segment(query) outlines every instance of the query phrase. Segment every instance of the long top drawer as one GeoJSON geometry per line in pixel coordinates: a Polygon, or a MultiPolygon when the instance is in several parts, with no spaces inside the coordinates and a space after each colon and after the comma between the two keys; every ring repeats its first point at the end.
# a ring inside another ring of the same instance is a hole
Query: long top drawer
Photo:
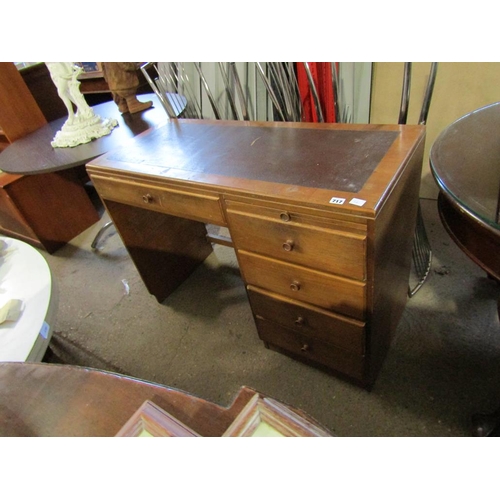
{"type": "Polygon", "coordinates": [[[223,226],[226,224],[218,195],[204,192],[186,191],[143,182],[120,179],[113,179],[93,173],[91,178],[98,192],[102,198],[177,216],[223,226]]]}

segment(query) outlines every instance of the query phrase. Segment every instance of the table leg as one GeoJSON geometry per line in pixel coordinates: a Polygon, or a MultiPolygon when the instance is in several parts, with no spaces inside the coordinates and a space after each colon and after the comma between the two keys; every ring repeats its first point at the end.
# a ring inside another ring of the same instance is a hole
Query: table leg
{"type": "Polygon", "coordinates": [[[472,420],[472,432],[475,437],[500,437],[500,408],[491,413],[480,413],[473,415],[472,420]]]}
{"type": "Polygon", "coordinates": [[[104,200],[105,205],[127,249],[149,292],[161,302],[177,288],[212,251],[212,246],[206,238],[206,227],[204,223],[181,218],[112,201],[104,200]]]}

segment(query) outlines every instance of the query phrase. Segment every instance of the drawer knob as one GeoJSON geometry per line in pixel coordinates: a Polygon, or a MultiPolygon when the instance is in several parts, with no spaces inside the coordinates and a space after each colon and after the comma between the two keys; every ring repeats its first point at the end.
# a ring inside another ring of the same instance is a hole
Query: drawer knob
{"type": "Polygon", "coordinates": [[[285,251],[289,252],[293,250],[294,246],[294,244],[293,240],[287,240],[287,241],[283,243],[282,247],[285,251]]]}
{"type": "Polygon", "coordinates": [[[143,195],[142,198],[145,204],[146,202],[147,204],[153,202],[153,197],[150,193],[143,195]]]}
{"type": "Polygon", "coordinates": [[[301,316],[299,316],[295,321],[295,325],[298,327],[302,327],[304,323],[304,318],[301,316]]]}
{"type": "Polygon", "coordinates": [[[303,352],[309,351],[310,347],[307,343],[302,345],[301,350],[303,352]]]}
{"type": "Polygon", "coordinates": [[[284,212],[280,213],[280,219],[283,221],[287,222],[291,220],[291,215],[287,212],[284,212]]]}
{"type": "Polygon", "coordinates": [[[300,283],[297,281],[293,281],[290,285],[290,289],[293,291],[299,291],[301,287],[300,283]]]}

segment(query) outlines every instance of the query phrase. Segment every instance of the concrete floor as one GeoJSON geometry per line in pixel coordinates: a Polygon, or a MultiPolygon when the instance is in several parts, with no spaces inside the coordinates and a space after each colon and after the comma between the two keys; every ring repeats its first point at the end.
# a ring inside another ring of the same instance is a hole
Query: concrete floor
{"type": "Polygon", "coordinates": [[[119,237],[114,230],[109,231],[95,252],[90,245],[98,230],[108,219],[105,213],[100,221],[53,255],[44,254],[52,270],[59,294],[59,306],[54,335],[44,362],[67,363],[113,371],[180,389],[224,406],[229,405],[243,384],[305,411],[337,436],[471,436],[469,416],[478,411],[490,411],[500,405],[500,331],[496,302],[500,294],[500,288],[460,251],[445,232],[440,222],[434,200],[421,200],[423,214],[434,255],[431,276],[422,289],[409,301],[380,375],[370,392],[265,348],[258,338],[233,249],[217,246],[214,252],[180,288],[161,304],[148,294],[119,237]]]}

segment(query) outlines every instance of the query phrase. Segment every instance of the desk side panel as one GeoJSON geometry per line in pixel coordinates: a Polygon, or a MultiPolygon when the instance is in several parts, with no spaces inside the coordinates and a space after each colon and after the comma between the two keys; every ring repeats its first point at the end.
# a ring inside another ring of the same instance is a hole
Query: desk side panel
{"type": "Polygon", "coordinates": [[[368,263],[374,267],[369,271],[373,276],[372,289],[368,291],[369,303],[367,312],[369,328],[367,338],[367,346],[370,362],[369,367],[368,380],[373,382],[382,365],[399,322],[407,301],[412,252],[419,199],[420,182],[424,143],[423,139],[410,158],[401,176],[375,220],[369,223],[369,239],[372,243],[373,259],[368,259],[368,263]]]}

